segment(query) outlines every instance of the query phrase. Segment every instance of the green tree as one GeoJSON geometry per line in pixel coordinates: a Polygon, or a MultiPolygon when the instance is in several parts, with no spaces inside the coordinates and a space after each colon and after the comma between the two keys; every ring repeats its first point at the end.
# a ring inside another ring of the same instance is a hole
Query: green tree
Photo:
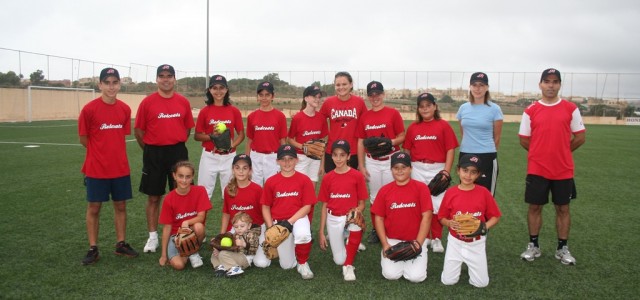
{"type": "Polygon", "coordinates": [[[0,73],[0,85],[7,86],[19,86],[20,84],[20,78],[16,73],[12,71],[8,71],[6,74],[1,72],[0,73]]]}
{"type": "Polygon", "coordinates": [[[444,103],[453,103],[454,101],[452,97],[446,94],[442,96],[440,100],[439,98],[439,102],[444,103]]]}
{"type": "Polygon", "coordinates": [[[30,74],[30,81],[32,85],[38,85],[43,83],[45,77],[42,70],[38,70],[30,74]]]}

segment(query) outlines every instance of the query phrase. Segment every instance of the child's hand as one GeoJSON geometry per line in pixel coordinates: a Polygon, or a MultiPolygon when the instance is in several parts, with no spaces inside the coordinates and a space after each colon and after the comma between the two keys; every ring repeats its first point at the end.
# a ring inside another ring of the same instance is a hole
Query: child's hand
{"type": "Polygon", "coordinates": [[[319,235],[319,245],[321,249],[321,250],[326,251],[327,249],[328,244],[325,236],[323,232],[320,232],[319,235]]]}
{"type": "Polygon", "coordinates": [[[165,266],[168,260],[166,256],[162,256],[159,258],[159,262],[160,266],[165,266]]]}
{"type": "Polygon", "coordinates": [[[455,220],[450,220],[449,223],[449,228],[455,231],[457,231],[459,228],[459,222],[453,221],[455,220]]]}
{"type": "Polygon", "coordinates": [[[246,247],[246,241],[245,243],[244,239],[237,237],[239,238],[236,238],[235,242],[236,246],[244,248],[246,247]]]}
{"type": "Polygon", "coordinates": [[[218,258],[219,252],[220,251],[214,248],[213,250],[213,254],[216,258],[217,256],[218,258]]]}

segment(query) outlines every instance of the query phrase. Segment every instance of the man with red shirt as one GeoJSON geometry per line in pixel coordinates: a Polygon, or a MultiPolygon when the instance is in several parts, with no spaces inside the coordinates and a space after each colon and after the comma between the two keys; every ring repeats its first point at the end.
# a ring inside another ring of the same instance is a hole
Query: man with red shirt
{"type": "Polygon", "coordinates": [[[574,163],[571,153],[585,143],[585,128],[578,107],[573,103],[557,97],[561,86],[561,73],[555,69],[548,69],[543,71],[539,85],[542,92],[542,99],[535,102],[525,109],[519,129],[520,144],[528,153],[528,162],[525,195],[525,202],[529,204],[528,215],[528,226],[530,241],[526,250],[520,255],[523,260],[532,261],[541,255],[538,238],[542,223],[542,209],[547,202],[550,191],[556,212],[556,226],[558,238],[558,244],[555,256],[564,265],[575,265],[576,261],[569,251],[567,244],[570,228],[570,213],[569,206],[571,199],[576,199],[576,192],[574,180],[574,163]]]}
{"type": "Polygon", "coordinates": [[[119,72],[113,68],[106,68],[101,71],[98,86],[102,93],[100,97],[90,102],[83,107],[79,117],[78,124],[80,143],[87,149],[85,161],[82,167],[82,171],[85,175],[85,184],[87,188],[87,196],[88,204],[86,214],[86,225],[90,248],[82,263],[86,265],[95,263],[99,258],[97,243],[99,228],[99,215],[102,203],[108,201],[110,195],[113,200],[115,213],[115,222],[117,241],[115,254],[133,257],[137,257],[138,253],[125,243],[126,227],[126,200],[132,199],[132,192],[129,166],[126,151],[125,136],[131,135],[131,110],[129,106],[116,98],[120,88],[120,79],[119,72]]]}
{"type": "Polygon", "coordinates": [[[143,150],[143,170],[139,190],[149,196],[146,206],[146,214],[149,236],[143,252],[155,252],[158,246],[157,226],[162,196],[168,183],[169,189],[175,188],[175,181],[172,177],[171,170],[174,164],[179,161],[188,160],[188,153],[185,144],[193,127],[195,126],[189,101],[183,96],[174,91],[176,81],[174,68],[170,65],[166,64],[157,67],[157,79],[158,91],[148,96],[140,103],[135,120],[135,136],[139,145],[143,150]]]}

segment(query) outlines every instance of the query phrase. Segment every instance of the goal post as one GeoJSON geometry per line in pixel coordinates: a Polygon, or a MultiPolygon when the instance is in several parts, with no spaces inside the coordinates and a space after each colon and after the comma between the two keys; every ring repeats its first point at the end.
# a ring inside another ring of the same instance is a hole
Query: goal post
{"type": "Polygon", "coordinates": [[[80,101],[80,96],[78,92],[91,92],[92,98],[90,99],[95,99],[96,93],[94,89],[82,88],[51,87],[50,87],[29,85],[27,89],[28,90],[26,110],[27,122],[33,122],[33,106],[34,100],[41,100],[47,96],[40,95],[40,97],[35,97],[33,90],[49,90],[75,92],[75,99],[67,99],[63,94],[62,99],[63,103],[52,106],[60,109],[64,109],[68,110],[57,113],[52,113],[51,117],[44,117],[44,119],[71,119],[77,117],[81,108],[80,101]],[[68,107],[75,106],[73,111],[69,111],[68,107]]]}

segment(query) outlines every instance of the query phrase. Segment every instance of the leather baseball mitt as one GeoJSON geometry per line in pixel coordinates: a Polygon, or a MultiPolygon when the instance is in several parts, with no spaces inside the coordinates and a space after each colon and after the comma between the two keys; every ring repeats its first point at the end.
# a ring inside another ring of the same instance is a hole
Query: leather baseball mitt
{"type": "Polygon", "coordinates": [[[447,190],[451,182],[451,178],[449,174],[449,173],[444,170],[442,170],[436,174],[429,183],[428,185],[430,192],[432,196],[437,196],[447,190]]]}
{"type": "Polygon", "coordinates": [[[239,247],[235,245],[235,239],[234,235],[230,232],[225,232],[227,233],[222,233],[217,235],[213,238],[211,239],[210,244],[211,247],[220,251],[226,250],[227,251],[233,251],[237,252],[240,248],[239,247]],[[231,246],[223,246],[221,242],[223,238],[227,238],[231,239],[232,243],[231,246]]]}
{"type": "Polygon", "coordinates": [[[265,239],[262,244],[263,250],[268,259],[272,259],[278,257],[277,247],[288,238],[290,234],[290,230],[286,227],[279,224],[275,224],[265,230],[265,239]]]}
{"type": "Polygon", "coordinates": [[[195,233],[192,229],[188,228],[181,227],[178,231],[174,239],[174,242],[178,250],[179,254],[183,257],[187,257],[199,251],[200,245],[200,241],[195,233]]]}
{"type": "Polygon", "coordinates": [[[393,146],[390,138],[384,137],[370,137],[363,140],[363,144],[368,153],[374,158],[378,158],[390,154],[393,150],[393,146]]]}
{"type": "Polygon", "coordinates": [[[213,134],[210,134],[210,137],[215,146],[218,151],[225,152],[229,152],[231,149],[231,141],[230,132],[228,128],[222,133],[217,135],[213,134]]]}
{"type": "Polygon", "coordinates": [[[366,227],[366,222],[364,217],[362,213],[358,209],[354,207],[354,208],[350,209],[347,214],[346,217],[345,229],[351,224],[357,225],[358,226],[364,231],[366,227]]]}
{"type": "Polygon", "coordinates": [[[308,141],[304,143],[302,147],[304,154],[308,157],[316,160],[320,160],[324,155],[325,151],[326,143],[324,140],[318,139],[314,139],[308,141]]]}
{"type": "Polygon", "coordinates": [[[403,261],[410,260],[414,259],[420,255],[422,251],[422,248],[419,243],[415,240],[411,241],[403,241],[392,246],[385,251],[385,256],[389,259],[393,261],[403,261]]]}
{"type": "Polygon", "coordinates": [[[463,214],[455,215],[453,219],[454,221],[459,223],[459,226],[457,232],[460,235],[469,238],[476,237],[480,235],[486,235],[487,231],[486,224],[482,221],[472,215],[467,213],[468,214],[463,214]]]}

